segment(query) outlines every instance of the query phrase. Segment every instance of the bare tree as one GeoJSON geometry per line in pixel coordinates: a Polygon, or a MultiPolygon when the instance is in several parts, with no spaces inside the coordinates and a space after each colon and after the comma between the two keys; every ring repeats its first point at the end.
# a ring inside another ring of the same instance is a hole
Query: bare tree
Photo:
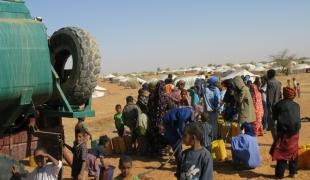
{"type": "Polygon", "coordinates": [[[294,54],[289,54],[289,51],[286,49],[282,51],[275,55],[272,55],[270,56],[275,63],[276,61],[276,65],[281,67],[281,72],[284,73],[289,74],[291,69],[292,61],[297,60],[296,55],[294,54]]]}

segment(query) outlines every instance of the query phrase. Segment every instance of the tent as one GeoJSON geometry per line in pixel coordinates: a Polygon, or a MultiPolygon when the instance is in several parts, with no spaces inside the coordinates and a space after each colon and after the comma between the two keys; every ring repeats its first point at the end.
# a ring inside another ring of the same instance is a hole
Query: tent
{"type": "Polygon", "coordinates": [[[302,70],[310,68],[310,66],[307,64],[298,64],[292,69],[295,70],[302,70]]]}
{"type": "Polygon", "coordinates": [[[107,91],[107,89],[103,87],[97,85],[95,88],[96,91],[107,91]]]}
{"type": "Polygon", "coordinates": [[[105,92],[101,91],[99,91],[95,90],[92,95],[92,97],[93,99],[103,97],[105,94],[105,92]]]}
{"type": "Polygon", "coordinates": [[[258,72],[265,72],[266,70],[267,69],[261,66],[257,66],[257,67],[251,70],[251,71],[258,72]]]}
{"type": "Polygon", "coordinates": [[[232,79],[237,76],[244,76],[249,75],[251,78],[250,79],[253,83],[255,79],[255,77],[259,77],[258,76],[246,70],[239,70],[241,71],[237,71],[229,74],[221,80],[232,79]]]}
{"type": "Polygon", "coordinates": [[[109,79],[114,78],[116,77],[112,74],[109,74],[103,77],[105,79],[109,79]]]}
{"type": "Polygon", "coordinates": [[[183,80],[185,81],[185,89],[190,89],[193,85],[194,87],[194,84],[197,78],[203,78],[203,79],[206,77],[202,76],[189,76],[185,77],[179,77],[175,79],[174,84],[176,85],[178,81],[183,80]]]}

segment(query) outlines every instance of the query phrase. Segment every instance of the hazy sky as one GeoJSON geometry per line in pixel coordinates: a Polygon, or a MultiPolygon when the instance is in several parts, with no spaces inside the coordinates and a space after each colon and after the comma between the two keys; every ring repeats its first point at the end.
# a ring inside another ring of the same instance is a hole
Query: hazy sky
{"type": "Polygon", "coordinates": [[[104,0],[25,0],[33,16],[42,16],[50,34],[61,27],[68,26],[78,26],[90,31],[97,39],[103,55],[103,73],[116,72],[129,72],[149,70],[154,70],[158,67],[167,68],[198,66],[206,65],[211,63],[246,62],[257,60],[263,60],[285,48],[300,56],[310,56],[310,0],[212,0],[104,0]]]}

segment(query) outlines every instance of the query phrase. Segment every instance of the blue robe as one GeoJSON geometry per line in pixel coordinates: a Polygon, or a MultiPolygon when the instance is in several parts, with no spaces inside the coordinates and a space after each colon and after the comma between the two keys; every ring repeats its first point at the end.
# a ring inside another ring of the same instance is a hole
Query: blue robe
{"type": "Polygon", "coordinates": [[[234,163],[235,162],[240,162],[245,166],[248,168],[255,168],[259,166],[261,162],[259,148],[258,144],[257,139],[255,136],[251,136],[246,134],[240,134],[240,135],[233,137],[232,136],[231,146],[233,158],[234,163]]]}

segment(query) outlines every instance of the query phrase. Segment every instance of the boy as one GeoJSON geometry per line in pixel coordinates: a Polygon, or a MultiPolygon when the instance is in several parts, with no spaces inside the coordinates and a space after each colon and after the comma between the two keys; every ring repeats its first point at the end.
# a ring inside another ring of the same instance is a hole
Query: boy
{"type": "Polygon", "coordinates": [[[71,147],[66,144],[65,145],[71,152],[72,150],[73,156],[72,169],[71,176],[72,176],[74,180],[78,179],[81,180],[85,180],[87,176],[88,172],[87,174],[88,167],[87,169],[87,156],[86,137],[86,132],[82,131],[78,132],[77,132],[75,141],[74,143],[74,147],[71,147]]]}
{"type": "Polygon", "coordinates": [[[122,137],[124,134],[124,124],[122,116],[122,106],[119,104],[118,103],[115,107],[116,113],[114,116],[115,126],[117,130],[119,136],[122,137]]]}
{"type": "Polygon", "coordinates": [[[83,131],[89,136],[90,140],[92,140],[92,136],[90,132],[86,123],[85,122],[85,118],[78,118],[78,121],[75,127],[75,137],[78,132],[83,131]]]}
{"type": "Polygon", "coordinates": [[[300,83],[297,83],[297,93],[299,99],[301,96],[301,90],[300,83]]]}
{"type": "MultiPolygon", "coordinates": [[[[59,172],[62,167],[62,161],[59,161],[50,155],[45,152],[47,151],[43,148],[37,148],[34,153],[35,161],[37,165],[37,168],[31,173],[26,176],[26,180],[57,180],[59,172]],[[48,160],[52,162],[47,162],[48,160]]],[[[18,176],[18,170],[13,167],[13,173],[15,177],[18,176]]]]}
{"type": "Polygon", "coordinates": [[[212,126],[208,121],[208,117],[207,113],[203,113],[201,116],[202,124],[204,135],[204,144],[203,144],[206,149],[210,152],[211,152],[211,148],[212,136],[212,126]]]}
{"type": "Polygon", "coordinates": [[[286,87],[283,90],[283,95],[284,99],[280,101],[274,106],[273,111],[273,120],[277,122],[276,137],[272,146],[270,152],[272,159],[278,161],[275,170],[275,176],[280,179],[284,177],[284,173],[288,162],[289,162],[289,171],[290,177],[295,177],[297,174],[297,163],[298,151],[299,131],[301,127],[300,114],[300,106],[293,100],[296,96],[296,90],[292,88],[286,87]]]}
{"type": "Polygon", "coordinates": [[[100,160],[101,166],[106,168],[107,167],[105,163],[104,162],[104,151],[105,147],[107,147],[110,141],[110,140],[106,135],[99,137],[99,144],[93,148],[88,151],[87,160],[88,158],[88,174],[95,177],[95,180],[99,180],[100,170],[100,168],[97,162],[96,161],[98,157],[100,160]]]}
{"type": "Polygon", "coordinates": [[[208,150],[207,150],[202,146],[203,136],[203,129],[199,123],[195,122],[187,125],[183,137],[183,143],[187,146],[192,146],[183,152],[181,162],[180,160],[177,167],[177,171],[176,175],[178,180],[185,180],[189,179],[196,180],[213,180],[213,161],[210,154],[208,150]]]}
{"type": "Polygon", "coordinates": [[[131,174],[132,164],[132,159],[128,156],[122,156],[119,161],[119,168],[121,172],[121,174],[115,178],[113,179],[116,180],[139,180],[138,176],[135,176],[131,174]]]}
{"type": "Polygon", "coordinates": [[[136,151],[136,142],[138,138],[137,130],[138,120],[139,116],[141,112],[140,108],[134,103],[134,100],[132,96],[128,96],[126,99],[126,104],[123,110],[122,118],[123,117],[124,124],[129,127],[132,134],[132,144],[129,150],[132,154],[133,153],[136,151]]]}

